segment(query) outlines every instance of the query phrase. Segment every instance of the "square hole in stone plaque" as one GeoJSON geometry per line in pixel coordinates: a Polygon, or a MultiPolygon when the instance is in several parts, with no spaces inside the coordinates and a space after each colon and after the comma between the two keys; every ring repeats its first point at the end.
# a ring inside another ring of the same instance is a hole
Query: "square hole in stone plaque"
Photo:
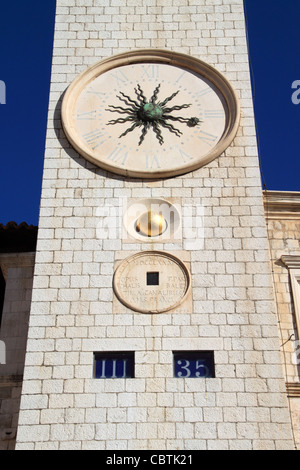
{"type": "Polygon", "coordinates": [[[159,272],[147,272],[147,285],[150,286],[158,286],[159,284],[159,272]]]}

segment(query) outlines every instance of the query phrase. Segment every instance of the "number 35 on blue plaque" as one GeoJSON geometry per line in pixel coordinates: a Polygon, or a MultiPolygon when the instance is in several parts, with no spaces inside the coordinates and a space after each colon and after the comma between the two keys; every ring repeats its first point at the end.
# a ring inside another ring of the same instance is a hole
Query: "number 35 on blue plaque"
{"type": "Polygon", "coordinates": [[[174,377],[181,378],[214,378],[215,376],[214,357],[213,352],[209,351],[192,352],[190,351],[182,351],[178,352],[173,352],[174,358],[174,377]]]}

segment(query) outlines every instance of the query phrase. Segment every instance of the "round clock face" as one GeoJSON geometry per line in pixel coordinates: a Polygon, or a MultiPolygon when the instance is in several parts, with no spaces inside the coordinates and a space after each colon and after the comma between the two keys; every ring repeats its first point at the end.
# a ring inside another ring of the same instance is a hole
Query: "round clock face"
{"type": "Polygon", "coordinates": [[[93,163],[109,171],[127,176],[145,178],[154,178],[167,177],[185,173],[200,167],[220,155],[231,142],[237,131],[239,116],[239,108],[235,93],[225,78],[209,66],[198,60],[184,55],[154,50],[119,55],[96,64],[80,75],[68,89],[63,101],[62,112],[63,126],[68,139],[80,154],[93,163]]]}

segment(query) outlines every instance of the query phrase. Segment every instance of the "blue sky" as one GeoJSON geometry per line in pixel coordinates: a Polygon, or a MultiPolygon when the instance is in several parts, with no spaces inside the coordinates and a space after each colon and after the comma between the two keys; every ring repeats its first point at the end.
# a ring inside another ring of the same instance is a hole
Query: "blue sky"
{"type": "MultiPolygon", "coordinates": [[[[6,104],[0,104],[0,223],[4,224],[12,220],[18,223],[24,222],[37,225],[42,176],[50,77],[55,7],[55,0],[13,0],[0,3],[0,80],[6,84],[6,104]]],[[[293,93],[300,97],[292,87],[293,82],[300,79],[300,36],[299,32],[300,10],[300,0],[245,0],[247,18],[254,100],[260,155],[264,184],[268,190],[300,191],[299,175],[300,171],[300,105],[293,104],[291,98],[293,93]]],[[[0,86],[0,103],[3,98],[0,86]]]]}

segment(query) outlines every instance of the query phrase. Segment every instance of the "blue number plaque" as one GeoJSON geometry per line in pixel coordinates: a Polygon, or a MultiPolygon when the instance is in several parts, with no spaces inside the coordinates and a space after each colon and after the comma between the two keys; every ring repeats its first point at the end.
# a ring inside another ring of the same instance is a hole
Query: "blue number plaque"
{"type": "Polygon", "coordinates": [[[174,377],[181,378],[215,378],[214,355],[212,351],[179,351],[177,352],[173,352],[174,360],[174,377]]]}
{"type": "Polygon", "coordinates": [[[128,378],[134,378],[134,352],[118,352],[116,353],[95,353],[94,377],[98,379],[105,379],[128,378]]]}

